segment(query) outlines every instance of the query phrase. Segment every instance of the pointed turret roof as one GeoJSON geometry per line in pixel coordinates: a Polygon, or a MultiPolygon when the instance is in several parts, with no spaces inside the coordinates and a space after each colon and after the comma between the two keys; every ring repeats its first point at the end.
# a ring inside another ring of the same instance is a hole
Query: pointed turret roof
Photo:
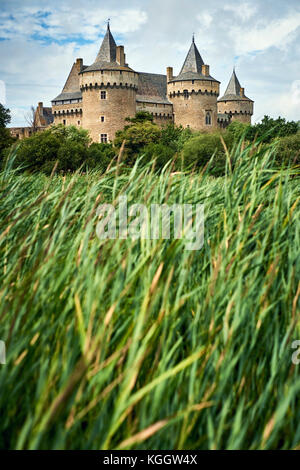
{"type": "Polygon", "coordinates": [[[180,76],[183,73],[189,72],[200,73],[201,75],[202,69],[202,65],[204,65],[204,63],[200,54],[194,41],[194,37],[193,35],[192,43],[185,60],[182,68],[180,72],[180,76]]]}
{"type": "Polygon", "coordinates": [[[245,96],[242,96],[241,91],[241,86],[235,72],[235,68],[234,68],[230,79],[228,85],[224,94],[218,101],[228,101],[235,100],[233,101],[240,100],[248,100],[252,101],[244,95],[245,96]]]}
{"type": "Polygon", "coordinates": [[[233,72],[227,87],[225,93],[225,95],[231,95],[229,94],[236,95],[240,95],[240,92],[241,86],[235,72],[235,69],[233,69],[233,72]]]}
{"type": "Polygon", "coordinates": [[[109,21],[107,25],[107,30],[101,45],[95,61],[92,65],[84,69],[82,73],[93,71],[102,70],[125,70],[129,71],[133,70],[126,66],[120,66],[116,59],[117,55],[117,46],[112,34],[111,35],[109,21]]]}
{"type": "Polygon", "coordinates": [[[171,82],[181,81],[200,80],[204,80],[217,81],[213,77],[209,75],[207,76],[202,74],[202,65],[204,65],[204,62],[199,52],[194,40],[194,36],[193,36],[191,45],[182,67],[180,72],[178,76],[173,78],[171,82]]]}
{"type": "Polygon", "coordinates": [[[116,47],[117,47],[114,39],[111,33],[110,28],[109,21],[107,25],[107,30],[97,56],[95,62],[107,62],[111,63],[116,61],[116,47]]]}

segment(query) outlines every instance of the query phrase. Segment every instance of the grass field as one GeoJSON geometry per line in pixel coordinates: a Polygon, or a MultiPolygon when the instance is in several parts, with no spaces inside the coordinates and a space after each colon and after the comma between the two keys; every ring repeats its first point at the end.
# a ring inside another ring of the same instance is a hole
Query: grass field
{"type": "Polygon", "coordinates": [[[274,148],[261,150],[256,146],[236,149],[238,156],[233,171],[228,161],[227,175],[223,178],[211,178],[207,173],[173,174],[171,166],[158,176],[151,165],[142,166],[138,162],[133,169],[111,168],[103,175],[97,174],[61,176],[21,175],[7,169],[0,175],[0,337],[6,344],[6,365],[0,365],[0,448],[28,449],[293,449],[300,446],[300,367],[292,363],[292,342],[300,338],[299,306],[300,298],[300,240],[299,169],[275,171],[270,163],[274,155],[274,148]],[[130,203],[203,203],[205,207],[205,232],[203,249],[197,251],[186,251],[182,240],[99,240],[96,235],[96,208],[100,202],[118,203],[118,196],[126,194],[130,203]]]}

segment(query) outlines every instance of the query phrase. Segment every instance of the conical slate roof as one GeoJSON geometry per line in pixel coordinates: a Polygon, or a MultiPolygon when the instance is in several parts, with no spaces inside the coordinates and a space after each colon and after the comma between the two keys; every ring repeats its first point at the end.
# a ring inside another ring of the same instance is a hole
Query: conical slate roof
{"type": "Polygon", "coordinates": [[[198,50],[193,37],[192,43],[185,60],[181,70],[178,76],[173,78],[170,82],[182,81],[199,80],[203,80],[218,81],[211,77],[210,75],[206,76],[202,74],[202,66],[204,63],[202,58],[198,50]]]}
{"type": "Polygon", "coordinates": [[[99,51],[97,56],[95,62],[107,62],[111,63],[116,61],[116,47],[117,47],[114,39],[111,33],[109,23],[108,23],[107,27],[107,31],[105,35],[99,51]]]}
{"type": "Polygon", "coordinates": [[[202,71],[202,65],[204,65],[204,63],[200,54],[194,41],[194,36],[192,42],[192,43],[181,70],[180,75],[187,72],[201,73],[202,71]]]}
{"type": "Polygon", "coordinates": [[[225,93],[218,101],[229,101],[244,100],[253,101],[246,97],[247,96],[242,96],[241,93],[241,86],[234,69],[232,75],[230,79],[227,87],[225,93]]]}
{"type": "Polygon", "coordinates": [[[236,95],[240,95],[240,92],[241,86],[235,72],[235,70],[233,70],[233,72],[227,87],[225,93],[225,95],[231,95],[229,94],[236,95]]]}
{"type": "Polygon", "coordinates": [[[110,26],[108,22],[106,33],[104,37],[99,51],[95,61],[92,65],[84,69],[82,73],[93,71],[102,70],[125,70],[129,71],[133,70],[126,66],[121,66],[116,60],[117,50],[117,46],[114,39],[112,33],[111,35],[110,26]]]}

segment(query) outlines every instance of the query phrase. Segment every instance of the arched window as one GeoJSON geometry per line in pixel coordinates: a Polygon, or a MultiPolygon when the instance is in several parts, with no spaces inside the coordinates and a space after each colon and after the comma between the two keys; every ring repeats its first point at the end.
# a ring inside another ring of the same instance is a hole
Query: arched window
{"type": "Polygon", "coordinates": [[[211,114],[210,112],[206,112],[206,114],[205,121],[206,125],[211,125],[211,114]]]}
{"type": "Polygon", "coordinates": [[[183,93],[184,99],[188,99],[189,98],[189,94],[188,90],[183,90],[183,93]]]}

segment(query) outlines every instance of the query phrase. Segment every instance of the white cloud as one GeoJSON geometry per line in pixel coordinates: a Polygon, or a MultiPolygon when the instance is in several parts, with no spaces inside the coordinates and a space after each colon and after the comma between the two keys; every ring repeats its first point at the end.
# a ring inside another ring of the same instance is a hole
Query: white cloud
{"type": "Polygon", "coordinates": [[[6,89],[5,82],[2,80],[0,80],[0,103],[4,105],[6,104],[6,89]]]}
{"type": "Polygon", "coordinates": [[[211,24],[213,20],[213,19],[212,15],[207,12],[200,13],[202,14],[197,15],[197,19],[200,23],[200,26],[206,28],[208,28],[211,24]]]}
{"type": "Polygon", "coordinates": [[[255,5],[248,3],[236,3],[233,5],[225,5],[223,10],[233,12],[233,14],[243,21],[248,21],[257,11],[257,9],[255,5]]]}
{"type": "Polygon", "coordinates": [[[142,9],[127,9],[115,11],[104,9],[99,7],[94,9],[92,15],[89,9],[84,8],[78,9],[71,9],[66,6],[56,8],[50,6],[40,11],[39,7],[29,9],[27,8],[20,8],[11,15],[5,12],[0,14],[0,37],[10,39],[23,36],[28,37],[34,34],[37,34],[57,40],[62,40],[72,37],[81,37],[87,40],[94,40],[98,38],[101,33],[105,32],[107,19],[110,17],[115,33],[122,34],[138,30],[147,20],[147,15],[142,9]]]}
{"type": "Polygon", "coordinates": [[[232,27],[229,33],[234,43],[237,54],[244,54],[266,49],[273,46],[282,47],[286,46],[293,37],[292,33],[300,26],[300,13],[294,12],[296,13],[290,14],[284,18],[276,19],[268,24],[267,20],[256,25],[248,28],[237,26],[232,27]]]}
{"type": "Polygon", "coordinates": [[[294,80],[291,84],[288,90],[278,96],[277,104],[276,102],[275,106],[275,110],[277,111],[275,115],[278,114],[282,116],[289,115],[289,118],[298,121],[300,118],[299,114],[300,98],[300,80],[294,80]]]}

